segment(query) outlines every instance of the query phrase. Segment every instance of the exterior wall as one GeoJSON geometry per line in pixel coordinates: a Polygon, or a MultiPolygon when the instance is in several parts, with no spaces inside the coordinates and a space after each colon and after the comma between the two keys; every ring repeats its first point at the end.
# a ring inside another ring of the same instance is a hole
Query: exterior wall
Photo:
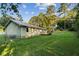
{"type": "Polygon", "coordinates": [[[7,27],[5,31],[6,36],[11,37],[16,37],[25,38],[33,36],[42,34],[46,34],[47,32],[45,30],[33,28],[28,28],[28,33],[26,30],[27,28],[26,27],[22,27],[18,25],[14,24],[16,23],[11,22],[7,27]]]}
{"type": "Polygon", "coordinates": [[[11,22],[7,27],[5,31],[6,35],[6,36],[11,37],[20,37],[21,33],[20,32],[20,27],[15,24],[16,23],[11,22]]]}
{"type": "Polygon", "coordinates": [[[36,29],[32,28],[28,28],[28,32],[26,33],[26,37],[31,37],[32,36],[39,35],[41,33],[36,29]]]}
{"type": "Polygon", "coordinates": [[[25,38],[26,36],[26,32],[27,34],[26,29],[25,27],[21,27],[21,38],[25,38]]]}
{"type": "Polygon", "coordinates": [[[42,29],[41,34],[47,34],[47,30],[43,30],[42,29]]]}
{"type": "Polygon", "coordinates": [[[47,31],[39,29],[31,28],[29,28],[29,32],[26,33],[26,37],[29,37],[42,34],[42,33],[45,34],[47,33],[47,31]]]}

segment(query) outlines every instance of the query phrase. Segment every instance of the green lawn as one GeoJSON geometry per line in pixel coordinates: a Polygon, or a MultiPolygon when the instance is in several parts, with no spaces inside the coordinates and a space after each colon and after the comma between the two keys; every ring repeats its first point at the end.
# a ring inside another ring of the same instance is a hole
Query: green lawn
{"type": "Polygon", "coordinates": [[[76,37],[75,32],[70,32],[66,31],[58,32],[59,31],[53,33],[53,34],[48,36],[44,36],[40,35],[41,36],[36,36],[26,39],[19,39],[15,40],[17,39],[12,39],[12,42],[10,38],[10,41],[6,39],[4,38],[6,37],[0,36],[0,55],[9,55],[20,56],[18,55],[22,56],[23,54],[23,56],[27,55],[38,56],[42,56],[40,55],[44,56],[48,55],[46,56],[62,56],[60,55],[65,56],[65,55],[67,56],[71,55],[69,56],[75,55],[73,56],[78,55],[79,55],[79,39],[77,38],[76,37]],[[6,42],[4,41],[7,40],[6,42]]]}

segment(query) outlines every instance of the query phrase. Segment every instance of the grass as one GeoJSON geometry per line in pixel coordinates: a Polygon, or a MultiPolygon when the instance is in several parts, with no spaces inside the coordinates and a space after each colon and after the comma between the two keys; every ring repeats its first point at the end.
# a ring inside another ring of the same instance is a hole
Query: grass
{"type": "Polygon", "coordinates": [[[21,39],[12,39],[11,41],[11,39],[7,41],[7,38],[5,43],[5,38],[2,36],[0,36],[0,44],[1,42],[0,49],[0,55],[7,55],[22,56],[29,56],[27,55],[34,56],[73,56],[77,55],[75,56],[79,55],[79,39],[76,37],[75,32],[64,31],[60,32],[59,31],[55,32],[51,35],[47,36],[43,36],[39,35],[41,36],[35,36],[30,38],[24,39],[19,40],[21,39]]]}

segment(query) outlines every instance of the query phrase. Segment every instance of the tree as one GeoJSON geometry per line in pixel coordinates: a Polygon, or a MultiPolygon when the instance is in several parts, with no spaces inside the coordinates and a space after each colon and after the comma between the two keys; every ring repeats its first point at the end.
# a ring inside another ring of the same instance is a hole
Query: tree
{"type": "Polygon", "coordinates": [[[22,4],[16,3],[1,3],[0,6],[1,14],[3,15],[8,14],[8,11],[11,15],[16,14],[19,19],[20,17],[19,21],[20,19],[22,22],[22,17],[19,13],[18,7],[20,7],[18,6],[22,4]]]}
{"type": "Polygon", "coordinates": [[[47,11],[46,14],[49,15],[54,15],[55,13],[55,7],[52,5],[51,5],[47,7],[47,11]]]}
{"type": "Polygon", "coordinates": [[[68,6],[70,6],[66,3],[61,3],[59,8],[58,11],[59,13],[60,11],[60,15],[64,14],[64,17],[65,15],[68,10],[68,6]]]}
{"type": "Polygon", "coordinates": [[[38,16],[34,16],[29,20],[29,24],[31,24],[37,26],[41,26],[41,21],[39,17],[38,16]]]}
{"type": "Polygon", "coordinates": [[[17,7],[18,9],[18,4],[8,3],[10,4],[6,3],[1,3],[0,8],[2,15],[6,14],[9,10],[12,14],[11,10],[12,11],[14,11],[14,13],[17,13],[18,11],[17,7]]]}
{"type": "Polygon", "coordinates": [[[5,14],[1,17],[0,18],[0,23],[4,28],[7,23],[11,18],[12,17],[6,14],[5,14]]]}
{"type": "Polygon", "coordinates": [[[49,24],[50,26],[48,27],[52,29],[53,32],[55,30],[54,26],[55,27],[56,24],[57,26],[57,16],[55,14],[56,10],[55,12],[55,6],[53,5],[49,5],[51,6],[48,6],[46,14],[47,19],[48,17],[49,24]]]}
{"type": "Polygon", "coordinates": [[[39,13],[38,17],[39,17],[42,24],[42,27],[47,28],[45,27],[49,26],[49,22],[48,19],[45,14],[41,13],[39,13]]]}
{"type": "Polygon", "coordinates": [[[75,18],[76,19],[75,22],[75,28],[78,34],[78,38],[79,36],[79,5],[78,3],[76,7],[77,9],[77,14],[75,18]]]}
{"type": "Polygon", "coordinates": [[[30,19],[29,23],[40,27],[46,28],[49,24],[47,18],[43,13],[39,13],[39,15],[38,16],[34,16],[30,19]]]}
{"type": "Polygon", "coordinates": [[[10,18],[11,20],[11,16],[9,16],[8,12],[12,15],[16,14],[20,21],[22,21],[23,20],[21,14],[20,16],[18,8],[20,4],[15,3],[17,4],[13,3],[1,3],[0,6],[1,13],[2,15],[0,19],[0,23],[2,26],[6,26],[5,25],[9,20],[10,18]]]}
{"type": "MultiPolygon", "coordinates": [[[[65,17],[66,13],[67,15],[68,9],[69,4],[65,3],[61,3],[60,8],[59,7],[58,12],[60,12],[60,16],[59,14],[60,17],[63,13],[64,14],[63,18],[65,19],[63,20],[66,20],[65,17]]],[[[65,28],[65,21],[64,22],[64,30],[65,28]]]]}

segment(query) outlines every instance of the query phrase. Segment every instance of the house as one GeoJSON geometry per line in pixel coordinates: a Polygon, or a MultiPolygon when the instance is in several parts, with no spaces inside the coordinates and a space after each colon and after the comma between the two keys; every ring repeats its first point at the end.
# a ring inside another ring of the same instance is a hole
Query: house
{"type": "Polygon", "coordinates": [[[47,33],[46,29],[32,25],[24,23],[24,22],[17,20],[15,20],[14,18],[10,20],[6,25],[4,29],[5,29],[5,34],[7,37],[18,38],[25,38],[36,35],[45,34],[47,33]]]}

